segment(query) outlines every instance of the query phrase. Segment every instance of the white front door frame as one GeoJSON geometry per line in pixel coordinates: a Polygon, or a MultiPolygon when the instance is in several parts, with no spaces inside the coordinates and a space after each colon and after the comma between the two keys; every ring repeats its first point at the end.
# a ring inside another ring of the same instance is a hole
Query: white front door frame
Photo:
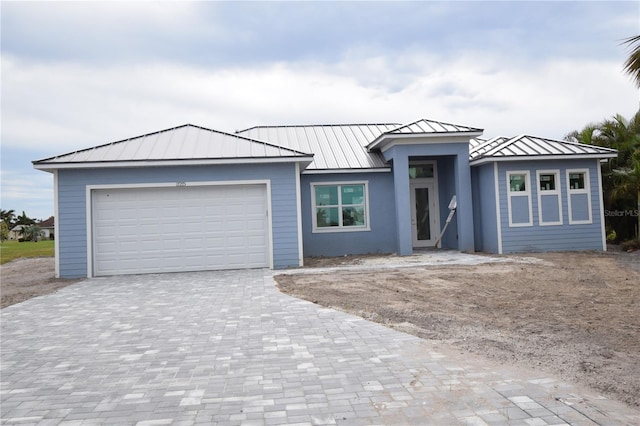
{"type": "Polygon", "coordinates": [[[434,247],[439,233],[439,211],[438,192],[436,183],[434,179],[414,179],[410,184],[411,219],[412,237],[412,243],[414,248],[434,247]],[[418,209],[418,199],[415,192],[427,189],[428,204],[426,209],[418,209]],[[428,238],[421,237],[419,231],[420,227],[425,225],[429,227],[428,232],[428,238]]]}
{"type": "Polygon", "coordinates": [[[414,166],[429,165],[433,166],[433,177],[410,178],[410,196],[412,244],[413,248],[435,247],[436,240],[439,233],[440,225],[439,197],[438,184],[438,164],[437,160],[409,161],[409,167],[414,166]],[[417,211],[416,198],[416,190],[422,190],[426,188],[429,202],[427,210],[417,211]],[[425,214],[428,214],[429,235],[428,239],[419,238],[418,231],[418,224],[425,219],[425,214]]]}

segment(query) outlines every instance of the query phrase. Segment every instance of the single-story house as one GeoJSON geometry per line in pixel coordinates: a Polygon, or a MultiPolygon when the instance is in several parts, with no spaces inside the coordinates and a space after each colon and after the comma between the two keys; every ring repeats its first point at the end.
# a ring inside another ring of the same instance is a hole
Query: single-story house
{"type": "Polygon", "coordinates": [[[23,237],[22,232],[22,231],[25,226],[26,225],[15,225],[9,232],[9,240],[17,240],[23,237]]]}
{"type": "MultiPolygon", "coordinates": [[[[53,216],[45,220],[35,224],[41,228],[41,234],[38,240],[47,239],[54,239],[54,218],[53,216]]],[[[9,232],[9,240],[18,240],[24,237],[22,231],[27,225],[15,225],[9,232]]]]}
{"type": "Polygon", "coordinates": [[[42,239],[53,239],[55,234],[54,232],[55,226],[55,220],[53,216],[52,216],[47,219],[42,221],[37,224],[41,229],[42,235],[42,239]]]}
{"type": "Polygon", "coordinates": [[[190,124],[36,161],[34,167],[54,174],[56,230],[56,276],[70,277],[262,267],[279,268],[300,267],[304,256],[336,256],[348,254],[381,253],[412,254],[416,249],[434,246],[468,252],[506,253],[559,250],[605,250],[600,161],[617,156],[616,150],[529,136],[481,140],[482,129],[423,119],[405,125],[398,123],[329,125],[257,126],[231,134],[190,124]],[[448,207],[455,194],[456,212],[439,242],[438,238],[450,212],[448,207]]]}

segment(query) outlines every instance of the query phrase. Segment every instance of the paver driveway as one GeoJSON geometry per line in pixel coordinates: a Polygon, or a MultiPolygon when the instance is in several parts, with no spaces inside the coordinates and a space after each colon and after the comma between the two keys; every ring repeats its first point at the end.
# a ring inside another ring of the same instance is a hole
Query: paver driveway
{"type": "Polygon", "coordinates": [[[89,280],[2,310],[1,405],[3,423],[58,424],[130,424],[151,425],[174,424],[362,424],[631,424],[640,423],[640,413],[618,403],[597,397],[555,379],[527,371],[509,368],[410,336],[355,317],[283,295],[276,290],[270,271],[249,270],[101,278],[89,280]]]}

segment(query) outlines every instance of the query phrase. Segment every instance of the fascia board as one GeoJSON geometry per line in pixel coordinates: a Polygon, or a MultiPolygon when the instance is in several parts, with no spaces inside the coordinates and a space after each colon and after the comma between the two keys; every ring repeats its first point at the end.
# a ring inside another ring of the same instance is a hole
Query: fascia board
{"type": "Polygon", "coordinates": [[[470,161],[469,165],[474,166],[493,162],[520,161],[529,161],[552,160],[563,160],[586,159],[593,159],[616,158],[618,153],[599,153],[597,154],[587,154],[565,155],[553,155],[531,156],[516,156],[490,157],[490,156],[470,161]]]}
{"type": "Polygon", "coordinates": [[[33,163],[33,167],[38,170],[48,171],[66,169],[106,168],[150,167],[185,166],[212,165],[217,165],[234,164],[232,165],[245,164],[286,163],[302,163],[306,168],[313,160],[313,156],[305,157],[299,157],[256,158],[220,159],[190,160],[162,160],[128,161],[67,163],[49,163],[43,164],[33,163]]]}
{"type": "Polygon", "coordinates": [[[400,144],[417,143],[469,143],[469,139],[483,135],[482,131],[476,132],[450,132],[428,133],[415,133],[407,134],[389,133],[381,135],[375,140],[367,146],[368,151],[378,148],[383,152],[392,146],[400,144]],[[428,139],[427,141],[415,142],[416,141],[406,142],[399,141],[408,139],[428,139]],[[457,138],[464,136],[465,140],[450,141],[451,138],[457,138]],[[389,140],[388,144],[384,144],[385,140],[389,140]]]}
{"type": "Polygon", "coordinates": [[[387,172],[391,172],[391,168],[366,168],[362,169],[312,169],[303,171],[302,174],[340,174],[363,173],[370,173],[387,172]]]}

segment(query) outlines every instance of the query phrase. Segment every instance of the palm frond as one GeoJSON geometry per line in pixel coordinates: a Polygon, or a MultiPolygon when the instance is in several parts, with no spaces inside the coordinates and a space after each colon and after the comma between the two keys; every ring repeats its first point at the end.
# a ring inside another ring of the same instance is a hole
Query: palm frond
{"type": "Polygon", "coordinates": [[[623,40],[622,44],[625,44],[631,47],[631,51],[627,59],[624,64],[623,68],[626,73],[630,75],[635,82],[635,83],[640,89],[640,34],[623,40]]]}

